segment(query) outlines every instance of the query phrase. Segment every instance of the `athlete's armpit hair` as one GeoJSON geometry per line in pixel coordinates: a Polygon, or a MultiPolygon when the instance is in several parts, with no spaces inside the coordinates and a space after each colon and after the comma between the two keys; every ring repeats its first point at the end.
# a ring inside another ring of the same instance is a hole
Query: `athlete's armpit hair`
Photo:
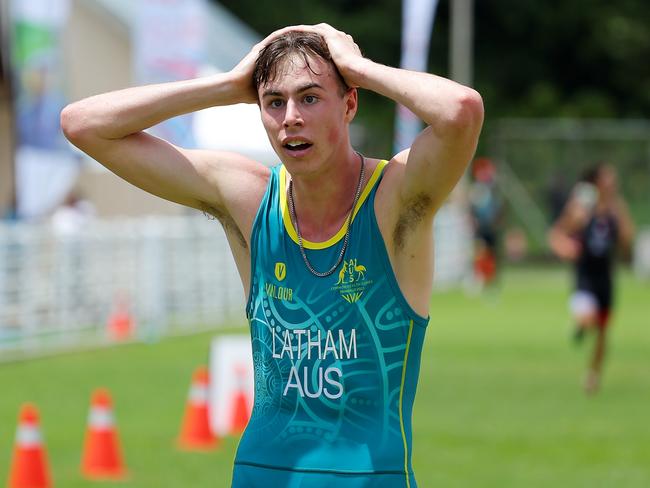
{"type": "Polygon", "coordinates": [[[400,250],[404,248],[409,233],[418,226],[431,211],[433,203],[431,197],[424,193],[420,193],[409,199],[404,206],[399,216],[393,232],[393,242],[395,249],[400,250]]]}
{"type": "Polygon", "coordinates": [[[226,234],[232,234],[243,248],[246,249],[248,245],[242,233],[236,223],[230,215],[211,206],[206,204],[203,204],[201,210],[208,218],[218,220],[223,227],[226,234]]]}

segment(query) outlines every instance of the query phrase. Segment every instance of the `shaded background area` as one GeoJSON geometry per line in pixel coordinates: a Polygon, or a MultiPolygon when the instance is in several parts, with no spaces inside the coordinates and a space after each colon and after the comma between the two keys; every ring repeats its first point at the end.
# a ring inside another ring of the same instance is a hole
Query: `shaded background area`
{"type": "MultiPolygon", "coordinates": [[[[474,86],[483,96],[486,119],[477,155],[506,160],[549,220],[552,213],[547,204],[549,188],[561,177],[566,190],[587,167],[606,159],[620,169],[624,194],[629,198],[635,221],[650,225],[650,130],[645,120],[650,114],[650,4],[639,0],[630,0],[614,3],[602,0],[531,2],[505,0],[474,2],[474,86]],[[506,132],[504,118],[518,118],[509,125],[519,126],[517,138],[513,141],[506,132]],[[591,122],[602,123],[602,128],[593,132],[581,130],[583,125],[591,122]],[[538,119],[529,127],[522,127],[521,118],[538,119]],[[540,140],[539,132],[555,132],[540,140]]],[[[394,66],[400,64],[401,4],[390,0],[349,0],[297,2],[278,0],[272,9],[260,8],[254,0],[223,0],[223,4],[263,35],[283,25],[327,22],[353,35],[365,55],[378,62],[394,66]]],[[[377,155],[390,154],[395,110],[391,102],[373,93],[360,91],[361,107],[356,119],[367,129],[366,150],[377,155]]],[[[429,71],[449,76],[450,1],[441,1],[438,6],[431,41],[429,71]]],[[[521,224],[516,214],[511,212],[516,223],[521,224]]]]}
{"type": "MultiPolygon", "coordinates": [[[[650,114],[650,66],[647,62],[650,51],[650,5],[640,0],[628,0],[614,3],[601,0],[552,1],[540,3],[504,0],[475,2],[474,64],[475,86],[483,96],[487,117],[487,130],[492,122],[502,117],[556,117],[645,118],[650,114]]],[[[401,4],[391,0],[348,0],[296,2],[279,0],[270,8],[262,8],[253,0],[223,0],[222,4],[260,33],[265,34],[285,25],[326,22],[352,34],[366,55],[376,61],[394,66],[399,64],[401,31],[400,26],[401,4]]],[[[441,1],[438,6],[432,37],[429,64],[432,73],[449,74],[449,1],[441,1]]],[[[371,107],[370,114],[361,112],[359,116],[381,120],[385,137],[392,126],[388,120],[394,112],[385,107],[381,97],[368,97],[364,104],[371,107]]]]}

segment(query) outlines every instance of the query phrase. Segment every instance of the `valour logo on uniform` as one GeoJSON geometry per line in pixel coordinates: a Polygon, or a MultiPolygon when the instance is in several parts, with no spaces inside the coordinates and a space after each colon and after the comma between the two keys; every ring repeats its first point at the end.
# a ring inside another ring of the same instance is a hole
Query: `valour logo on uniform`
{"type": "MultiPolygon", "coordinates": [[[[293,289],[288,287],[277,285],[271,282],[266,282],[265,287],[266,295],[274,299],[285,301],[293,301],[293,289]]],[[[275,262],[274,274],[276,279],[281,282],[285,279],[287,270],[286,269],[286,264],[282,262],[275,262]]]]}
{"type": "Polygon", "coordinates": [[[286,276],[286,264],[282,262],[276,262],[275,265],[275,277],[276,277],[278,281],[283,281],[286,276]]]}
{"type": "Polygon", "coordinates": [[[367,268],[356,258],[352,258],[343,262],[343,265],[337,276],[337,281],[331,289],[338,291],[341,297],[349,303],[353,303],[359,300],[367,287],[372,284],[372,280],[366,278],[367,268]]]}

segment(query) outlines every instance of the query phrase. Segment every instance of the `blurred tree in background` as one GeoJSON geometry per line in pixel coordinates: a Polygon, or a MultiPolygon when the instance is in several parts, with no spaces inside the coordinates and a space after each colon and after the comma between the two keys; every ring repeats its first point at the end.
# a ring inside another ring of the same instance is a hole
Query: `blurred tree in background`
{"type": "MultiPolygon", "coordinates": [[[[650,117],[650,3],[645,0],[584,0],[537,2],[523,2],[519,0],[475,0],[475,86],[483,96],[487,114],[486,130],[490,120],[505,116],[568,117],[650,117]]],[[[256,0],[221,0],[221,3],[263,36],[284,25],[326,22],[353,35],[366,56],[378,62],[395,66],[399,64],[401,29],[401,2],[394,0],[276,0],[271,3],[261,3],[256,0]]],[[[373,94],[364,92],[361,98],[362,108],[358,119],[370,131],[368,145],[379,154],[390,153],[394,110],[392,104],[373,94]]],[[[441,0],[436,15],[430,54],[430,72],[448,75],[448,50],[449,0],[441,0]]]]}
{"type": "Polygon", "coordinates": [[[487,112],[494,118],[506,115],[549,117],[565,116],[576,117],[650,117],[650,3],[644,0],[622,0],[614,2],[603,0],[584,0],[537,2],[523,2],[516,0],[480,1],[476,1],[476,55],[475,62],[476,86],[484,93],[487,112]]]}
{"type": "MultiPolygon", "coordinates": [[[[477,154],[492,155],[498,120],[505,117],[574,118],[650,118],[650,3],[646,0],[552,0],[545,2],[513,0],[475,0],[474,65],[474,85],[483,96],[487,116],[477,154]]],[[[263,36],[286,25],[326,22],[353,35],[365,55],[377,62],[399,66],[401,37],[401,2],[397,0],[276,0],[271,3],[261,3],[256,0],[219,0],[223,5],[263,36]]],[[[611,144],[607,141],[584,140],[574,143],[570,139],[542,142],[542,150],[534,152],[528,139],[520,141],[524,152],[516,158],[517,147],[511,147],[509,162],[534,199],[544,207],[547,179],[562,173],[570,184],[584,167],[600,159],[610,159],[626,177],[624,190],[629,197],[638,222],[650,222],[650,203],[648,199],[649,163],[643,140],[611,144]],[[529,170],[534,167],[537,177],[529,170]]],[[[356,120],[367,131],[363,149],[370,156],[385,157],[391,154],[395,105],[381,96],[362,90],[360,94],[361,109],[356,120]]],[[[440,0],[433,29],[429,61],[429,72],[449,76],[449,26],[450,0],[440,0]]]]}

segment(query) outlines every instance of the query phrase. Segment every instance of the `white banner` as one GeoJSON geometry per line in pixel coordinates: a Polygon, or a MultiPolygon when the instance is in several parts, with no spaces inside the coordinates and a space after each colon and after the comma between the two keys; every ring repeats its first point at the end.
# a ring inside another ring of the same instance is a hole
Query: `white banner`
{"type": "Polygon", "coordinates": [[[70,9],[70,4],[69,0],[13,0],[10,5],[12,17],[13,21],[22,21],[50,27],[57,29],[64,25],[67,20],[70,9]]]}
{"type": "MultiPolygon", "coordinates": [[[[133,62],[138,84],[153,84],[193,78],[197,76],[199,68],[204,61],[206,38],[206,20],[208,12],[205,0],[138,0],[136,12],[137,21],[134,32],[134,45],[133,62]]],[[[174,118],[152,128],[150,132],[173,143],[186,147],[196,147],[192,129],[192,114],[174,118]]]]}
{"type": "MultiPolygon", "coordinates": [[[[430,39],[438,0],[403,0],[402,7],[402,33],[401,68],[416,71],[426,72],[430,39]]],[[[396,114],[394,148],[395,154],[411,146],[415,138],[422,129],[422,123],[411,111],[398,104],[396,114]]]]}
{"type": "Polygon", "coordinates": [[[69,152],[54,151],[41,149],[33,146],[24,145],[17,148],[15,157],[16,164],[17,214],[20,218],[29,219],[41,217],[55,208],[64,200],[76,180],[79,170],[79,165],[69,152]]]}
{"type": "Polygon", "coordinates": [[[16,168],[17,217],[22,218],[37,218],[45,215],[61,202],[75,182],[78,171],[78,165],[61,131],[59,123],[60,112],[65,105],[63,89],[63,56],[62,33],[68,18],[70,7],[70,0],[14,0],[10,2],[11,25],[12,67],[15,83],[15,114],[17,139],[16,168]]]}

